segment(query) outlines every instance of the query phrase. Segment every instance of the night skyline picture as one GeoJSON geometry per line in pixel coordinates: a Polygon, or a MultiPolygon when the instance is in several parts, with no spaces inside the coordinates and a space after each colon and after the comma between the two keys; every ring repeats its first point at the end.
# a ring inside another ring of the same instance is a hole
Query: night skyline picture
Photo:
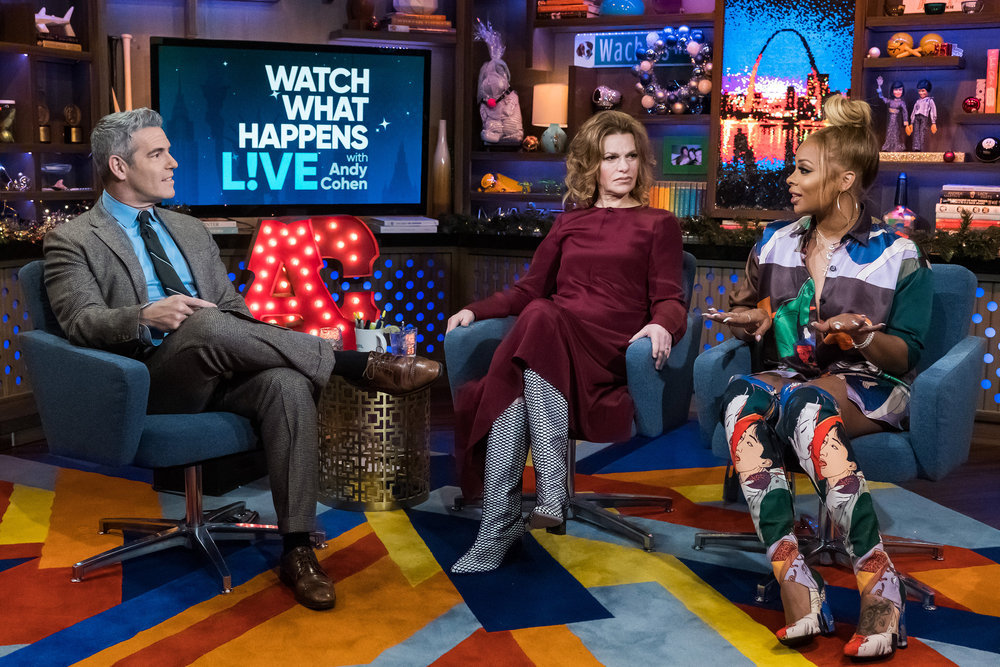
{"type": "Polygon", "coordinates": [[[823,126],[822,101],[831,94],[850,91],[855,3],[844,0],[726,0],[720,94],[719,162],[716,173],[715,204],[720,209],[784,210],[790,206],[785,180],[794,167],[794,153],[807,134],[823,126]]]}

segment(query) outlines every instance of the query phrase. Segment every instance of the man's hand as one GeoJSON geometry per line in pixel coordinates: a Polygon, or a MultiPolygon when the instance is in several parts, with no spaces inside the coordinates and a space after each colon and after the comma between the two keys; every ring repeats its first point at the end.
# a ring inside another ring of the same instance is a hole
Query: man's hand
{"type": "Polygon", "coordinates": [[[645,326],[632,336],[629,342],[630,344],[643,337],[650,337],[652,345],[652,357],[655,361],[655,369],[660,370],[668,358],[672,348],[672,336],[665,328],[658,324],[650,323],[645,326]]]}
{"type": "Polygon", "coordinates": [[[727,324],[734,329],[741,329],[753,336],[756,341],[760,341],[764,333],[772,327],[772,319],[764,310],[757,308],[739,311],[718,311],[712,307],[701,315],[706,319],[727,324]]]}
{"type": "Polygon", "coordinates": [[[216,304],[195,297],[180,295],[174,295],[152,303],[141,310],[139,314],[140,323],[156,330],[166,332],[176,331],[185,319],[201,308],[217,308],[216,304]]]}
{"type": "Polygon", "coordinates": [[[446,333],[451,331],[459,326],[467,327],[468,326],[475,321],[475,314],[470,310],[466,309],[462,309],[450,317],[448,318],[447,324],[446,333]]]}

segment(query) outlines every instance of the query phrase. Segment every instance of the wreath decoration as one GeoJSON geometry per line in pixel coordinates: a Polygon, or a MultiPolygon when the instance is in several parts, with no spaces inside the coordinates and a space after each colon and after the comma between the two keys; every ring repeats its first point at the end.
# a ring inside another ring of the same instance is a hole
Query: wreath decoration
{"type": "Polygon", "coordinates": [[[630,69],[637,78],[636,87],[641,96],[641,104],[648,114],[699,114],[708,112],[708,97],[712,89],[712,46],[706,43],[704,31],[683,26],[676,28],[668,26],[659,31],[649,32],[646,37],[647,49],[637,49],[637,63],[630,69]],[[685,81],[673,79],[662,84],[657,80],[655,64],[680,65],[690,61],[692,68],[690,77],[685,81]]]}

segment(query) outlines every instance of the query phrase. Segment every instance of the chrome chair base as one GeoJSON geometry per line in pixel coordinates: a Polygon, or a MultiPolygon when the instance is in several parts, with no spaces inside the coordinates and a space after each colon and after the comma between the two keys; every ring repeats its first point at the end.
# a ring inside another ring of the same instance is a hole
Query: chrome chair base
{"type": "MultiPolygon", "coordinates": [[[[246,511],[245,502],[232,503],[216,510],[204,511],[202,507],[201,465],[192,465],[185,468],[185,518],[176,520],[148,518],[106,518],[99,521],[99,532],[104,535],[113,529],[145,534],[120,546],[76,563],[72,569],[72,582],[79,582],[91,571],[113,564],[178,546],[196,550],[206,557],[220,579],[223,593],[229,593],[232,589],[231,574],[216,544],[216,540],[252,539],[268,535],[279,535],[276,525],[229,521],[225,520],[246,511]]],[[[317,544],[317,534],[313,533],[313,541],[317,544]]],[[[325,539],[320,532],[318,543],[325,539]]]]}
{"type": "MultiPolygon", "coordinates": [[[[582,520],[625,537],[640,544],[645,551],[654,551],[654,536],[619,514],[608,509],[618,507],[649,507],[662,506],[665,512],[672,512],[672,497],[630,494],[577,493],[575,489],[576,464],[575,441],[571,440],[567,453],[567,463],[568,519],[582,520]]],[[[474,504],[465,502],[464,498],[458,496],[453,500],[452,509],[457,511],[474,504]]],[[[562,525],[545,529],[551,534],[565,534],[565,521],[562,525]]],[[[534,493],[524,493],[522,497],[522,503],[534,503],[536,498],[534,493]]]]}

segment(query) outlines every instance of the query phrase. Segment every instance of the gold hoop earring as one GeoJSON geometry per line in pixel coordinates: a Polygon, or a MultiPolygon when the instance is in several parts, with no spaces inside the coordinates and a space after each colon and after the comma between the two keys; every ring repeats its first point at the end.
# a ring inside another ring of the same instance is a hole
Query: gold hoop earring
{"type": "Polygon", "coordinates": [[[839,213],[850,221],[852,221],[854,217],[854,213],[858,211],[858,204],[853,194],[850,191],[846,190],[839,193],[836,199],[836,205],[839,213]],[[845,215],[842,210],[840,203],[840,196],[846,194],[852,199],[852,207],[850,215],[845,215]]]}

